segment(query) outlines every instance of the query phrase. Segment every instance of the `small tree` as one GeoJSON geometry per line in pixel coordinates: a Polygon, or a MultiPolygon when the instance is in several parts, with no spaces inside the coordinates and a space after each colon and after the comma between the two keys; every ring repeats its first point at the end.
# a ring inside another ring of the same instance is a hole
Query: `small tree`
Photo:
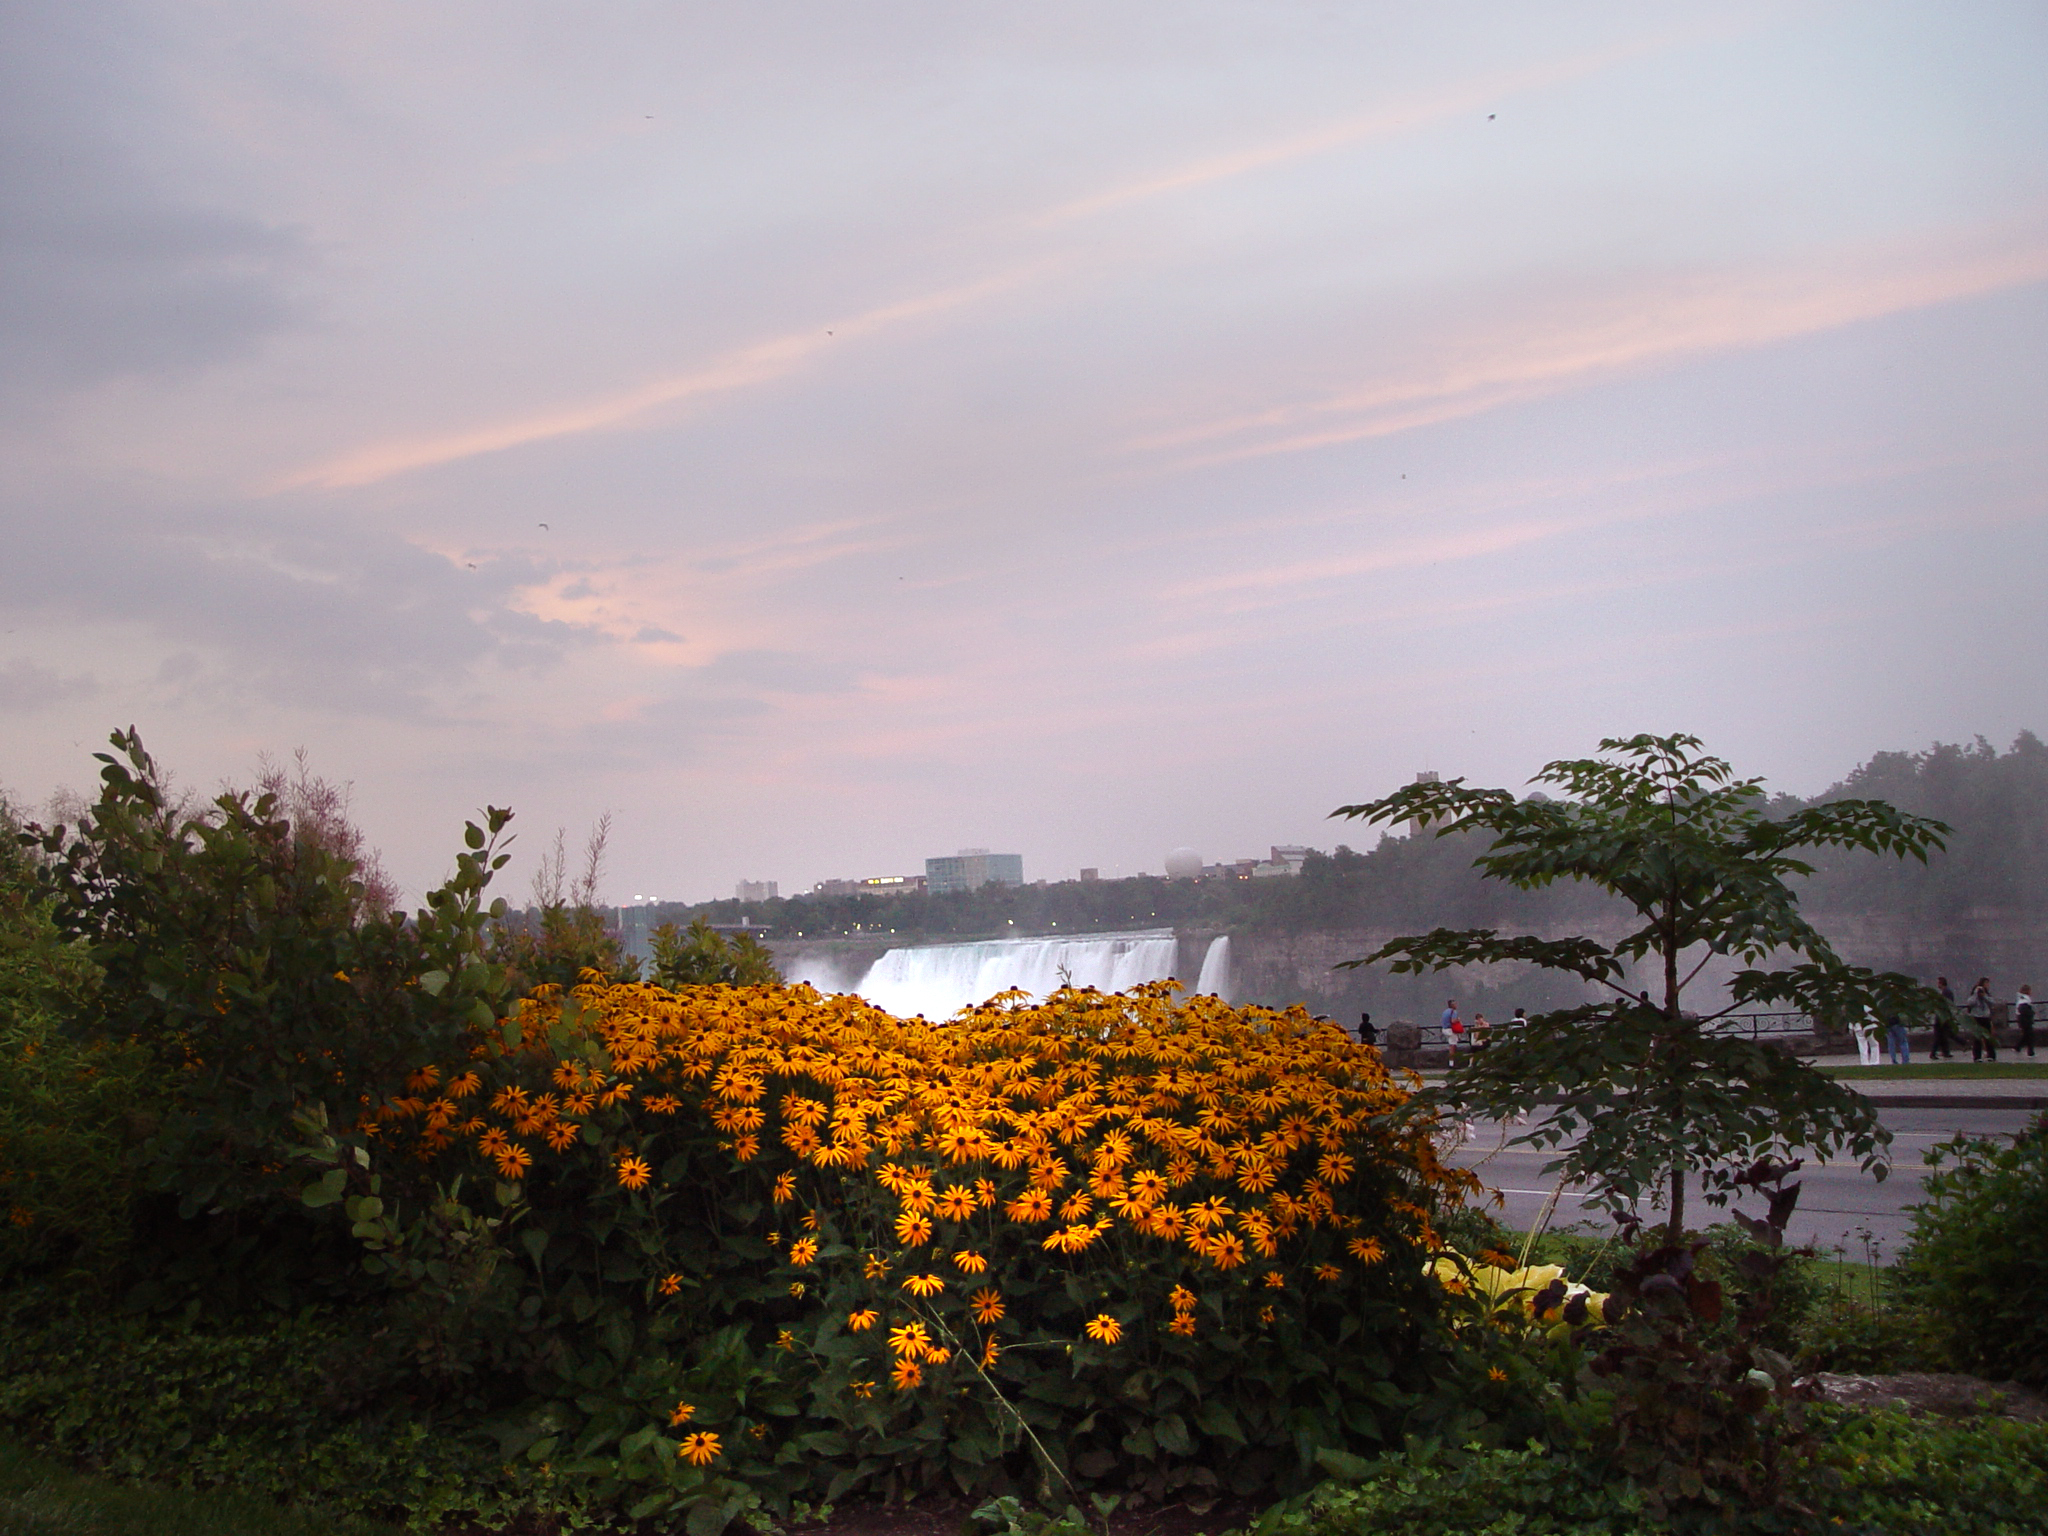
{"type": "Polygon", "coordinates": [[[1787,878],[1811,872],[1795,851],[1831,845],[1924,859],[1948,828],[1874,800],[1841,800],[1767,820],[1759,779],[1739,780],[1693,736],[1681,734],[1602,740],[1607,759],[1552,761],[1530,782],[1558,786],[1564,799],[1518,798],[1508,790],[1468,788],[1463,780],[1416,783],[1380,800],[1341,808],[1332,815],[1395,823],[1417,818],[1439,837],[1474,830],[1493,834],[1491,851],[1474,862],[1487,875],[1530,889],[1564,879],[1589,882],[1629,903],[1641,924],[1614,944],[1448,929],[1394,939],[1347,967],[1383,963],[1400,973],[1515,960],[1574,974],[1611,997],[1540,1015],[1465,1056],[1429,1100],[1501,1118],[1551,1103],[1553,1112],[1516,1143],[1562,1150],[1546,1171],[1590,1185],[1600,1203],[1620,1215],[1648,1195],[1667,1207],[1670,1242],[1684,1233],[1686,1174],[1697,1172],[1709,1203],[1725,1204],[1738,1171],[1769,1154],[1848,1151],[1881,1180],[1889,1138],[1868,1102],[1784,1051],[1715,1027],[1730,1012],[1775,1002],[1837,1020],[1895,1011],[1924,1014],[1934,995],[1913,978],[1846,965],[1801,914],[1787,878]],[[1683,995],[1716,954],[1743,960],[1718,1012],[1687,1012],[1683,995]],[[1657,971],[1661,998],[1623,983],[1637,965],[1657,971]],[[1772,956],[1795,962],[1760,970],[1772,956]]]}

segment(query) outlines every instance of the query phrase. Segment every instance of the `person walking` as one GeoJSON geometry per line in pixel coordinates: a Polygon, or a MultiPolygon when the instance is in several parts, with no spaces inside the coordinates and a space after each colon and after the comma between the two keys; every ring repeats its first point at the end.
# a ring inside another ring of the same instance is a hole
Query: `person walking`
{"type": "Polygon", "coordinates": [[[1956,998],[1946,976],[1937,976],[1937,990],[1942,1001],[1934,1013],[1933,1026],[1933,1040],[1929,1055],[1931,1059],[1953,1059],[1953,1035],[1956,1019],[1956,998]]]}
{"type": "Polygon", "coordinates": [[[1886,1032],[1888,1061],[1892,1064],[1904,1066],[1911,1064],[1909,1036],[1904,1018],[1898,1012],[1888,1016],[1886,1032]]]}
{"type": "Polygon", "coordinates": [[[2030,983],[2020,988],[2014,1007],[2014,1018],[2019,1031],[2016,1049],[2023,1048],[2029,1057],[2035,1056],[2035,1035],[2036,1007],[2030,983]]]}
{"type": "Polygon", "coordinates": [[[1988,1059],[1994,1063],[1997,1058],[1997,1039],[1993,1019],[1993,1008],[1988,977],[1980,977],[1972,987],[1965,1009],[1972,1022],[1972,1042],[1973,1062],[1988,1059]]]}

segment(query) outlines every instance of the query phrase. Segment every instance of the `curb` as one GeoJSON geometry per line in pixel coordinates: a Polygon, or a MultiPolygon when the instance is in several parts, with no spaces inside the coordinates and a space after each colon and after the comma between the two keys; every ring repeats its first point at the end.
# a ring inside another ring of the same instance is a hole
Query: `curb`
{"type": "Polygon", "coordinates": [[[2035,1111],[2048,1109],[2048,1095],[2009,1095],[1913,1093],[1861,1093],[1862,1097],[1880,1107],[1955,1109],[1977,1110],[1996,1109],[2014,1109],[2035,1111]]]}

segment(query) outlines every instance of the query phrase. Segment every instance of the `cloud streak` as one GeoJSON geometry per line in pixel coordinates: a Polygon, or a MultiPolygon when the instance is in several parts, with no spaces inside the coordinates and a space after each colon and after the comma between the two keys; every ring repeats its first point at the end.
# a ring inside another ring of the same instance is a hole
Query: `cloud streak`
{"type": "Polygon", "coordinates": [[[1048,267],[1040,263],[881,306],[799,332],[790,332],[723,354],[706,365],[612,395],[470,429],[371,444],[287,475],[273,489],[355,489],[411,472],[547,441],[626,427],[660,407],[741,393],[787,377],[835,347],[1009,292],[1044,274],[1048,267]]]}
{"type": "Polygon", "coordinates": [[[1214,442],[1217,448],[1180,459],[1179,468],[1201,467],[1318,449],[1417,430],[1689,360],[1760,348],[1885,317],[2048,281],[2048,235],[2031,230],[1982,232],[2007,237],[1990,250],[1939,253],[1903,252],[1865,253],[1861,275],[1835,261],[1670,280],[1659,288],[1625,294],[1577,316],[1524,319],[1510,336],[1466,347],[1463,357],[1415,377],[1394,379],[1316,400],[1291,403],[1133,441],[1132,452],[1171,450],[1214,442]]]}

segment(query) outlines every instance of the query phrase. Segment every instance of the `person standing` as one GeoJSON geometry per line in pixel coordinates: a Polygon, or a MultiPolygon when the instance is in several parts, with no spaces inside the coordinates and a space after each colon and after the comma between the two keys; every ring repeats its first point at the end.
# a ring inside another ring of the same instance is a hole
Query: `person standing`
{"type": "Polygon", "coordinates": [[[2030,983],[2020,988],[2014,1007],[2014,1017],[2019,1031],[2016,1049],[2023,1048],[2029,1057],[2035,1056],[2035,1032],[2036,1008],[2030,983]]]}
{"type": "Polygon", "coordinates": [[[1946,976],[1937,976],[1937,990],[1942,1001],[1935,1011],[1933,1023],[1933,1041],[1930,1051],[1930,1059],[1953,1059],[1953,1034],[1956,1016],[1956,998],[1946,976]]]}
{"type": "Polygon", "coordinates": [[[1358,1029],[1359,1040],[1364,1045],[1376,1047],[1379,1040],[1379,1032],[1369,1012],[1362,1012],[1358,1029]]]}
{"type": "Polygon", "coordinates": [[[1464,1025],[1458,1011],[1455,999],[1449,999],[1440,1019],[1440,1026],[1447,1049],[1447,1065],[1454,1065],[1458,1042],[1464,1031],[1464,1025]]]}
{"type": "Polygon", "coordinates": [[[1886,1033],[1888,1059],[1892,1065],[1910,1065],[1910,1043],[1905,1019],[1898,1012],[1888,1016],[1886,1033]]]}
{"type": "Polygon", "coordinates": [[[1997,1041],[1993,1018],[1993,1008],[1988,977],[1980,977],[1972,987],[1965,1009],[1972,1022],[1972,1040],[1973,1062],[1985,1059],[1995,1062],[1997,1058],[1997,1041]]]}

